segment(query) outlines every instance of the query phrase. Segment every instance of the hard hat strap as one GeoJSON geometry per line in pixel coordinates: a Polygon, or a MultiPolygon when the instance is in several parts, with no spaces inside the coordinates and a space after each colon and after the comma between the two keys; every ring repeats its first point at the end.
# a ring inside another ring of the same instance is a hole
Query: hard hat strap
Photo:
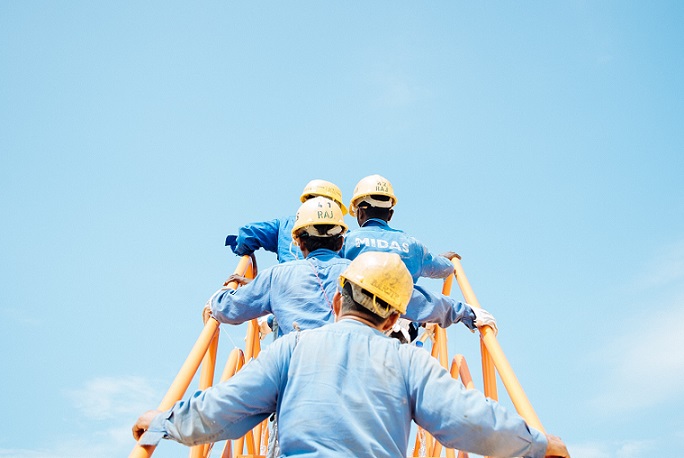
{"type": "Polygon", "coordinates": [[[382,318],[386,318],[393,312],[393,308],[391,306],[380,299],[375,295],[352,283],[351,285],[352,293],[352,297],[354,301],[382,318]]]}
{"type": "Polygon", "coordinates": [[[392,208],[393,204],[392,199],[382,200],[376,199],[371,195],[367,195],[369,196],[365,196],[358,201],[356,205],[359,207],[361,203],[366,203],[372,207],[385,208],[392,208]]]}
{"type": "Polygon", "coordinates": [[[339,235],[345,230],[339,225],[334,225],[326,224],[324,225],[311,225],[303,227],[299,235],[301,238],[305,233],[309,236],[316,237],[334,237],[339,235]]]}

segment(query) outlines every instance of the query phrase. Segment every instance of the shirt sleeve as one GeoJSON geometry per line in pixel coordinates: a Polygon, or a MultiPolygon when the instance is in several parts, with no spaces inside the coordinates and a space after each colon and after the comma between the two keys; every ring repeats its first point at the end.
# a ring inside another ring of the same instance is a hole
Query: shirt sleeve
{"type": "Polygon", "coordinates": [[[280,219],[275,219],[268,221],[251,223],[240,228],[238,234],[236,245],[233,249],[234,253],[240,256],[244,255],[248,255],[261,248],[271,252],[277,252],[278,246],[278,238],[280,223],[280,219]]]}
{"type": "Polygon", "coordinates": [[[350,251],[353,245],[352,238],[354,235],[354,231],[348,231],[344,236],[343,246],[339,252],[339,256],[346,259],[353,259],[354,255],[351,255],[350,251]]]}
{"type": "Polygon", "coordinates": [[[423,323],[437,323],[444,328],[459,322],[463,322],[469,329],[473,330],[476,328],[474,323],[475,315],[470,305],[456,300],[449,296],[433,293],[426,289],[418,285],[414,285],[413,293],[404,317],[412,321],[423,323]]]}
{"type": "Polygon", "coordinates": [[[422,260],[420,273],[420,277],[433,278],[438,279],[447,277],[454,272],[454,267],[451,261],[442,255],[433,256],[423,244],[417,241],[415,242],[422,248],[422,260]]]}
{"type": "Polygon", "coordinates": [[[544,434],[528,426],[522,417],[516,413],[509,411],[495,401],[487,398],[478,390],[467,390],[460,381],[453,378],[427,352],[407,346],[400,351],[412,350],[408,372],[409,397],[414,408],[414,418],[416,423],[428,431],[446,447],[487,456],[510,456],[536,458],[543,458],[548,445],[544,434]]]}
{"type": "Polygon", "coordinates": [[[212,316],[221,323],[236,324],[240,324],[250,320],[267,314],[272,313],[271,306],[270,295],[272,275],[273,268],[269,268],[259,273],[249,284],[233,289],[220,289],[210,298],[211,306],[212,316]]]}
{"type": "Polygon", "coordinates": [[[250,362],[234,376],[227,381],[203,391],[198,391],[189,399],[177,402],[171,409],[158,415],[151,423],[148,430],[139,441],[139,445],[157,445],[161,439],[170,439],[189,446],[216,441],[235,439],[241,437],[275,411],[279,394],[284,383],[282,379],[287,372],[294,339],[287,336],[270,345],[255,359],[250,362]]]}

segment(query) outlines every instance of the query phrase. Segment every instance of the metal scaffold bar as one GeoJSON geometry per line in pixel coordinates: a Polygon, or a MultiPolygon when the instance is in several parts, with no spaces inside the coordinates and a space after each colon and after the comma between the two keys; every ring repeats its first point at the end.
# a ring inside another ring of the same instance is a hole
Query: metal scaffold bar
{"type": "MultiPolygon", "coordinates": [[[[486,351],[491,359],[493,365],[497,370],[511,400],[519,415],[524,418],[530,426],[540,431],[544,432],[542,425],[497,340],[494,332],[489,326],[479,327],[483,347],[486,351]]],[[[465,299],[468,304],[474,307],[481,307],[468,281],[460,261],[460,257],[455,257],[451,259],[454,265],[456,278],[465,299]]],[[[487,380],[485,380],[485,393],[487,396],[487,380]]],[[[483,372],[485,359],[483,353],[483,372]]],[[[495,378],[492,383],[495,385],[495,378]]]]}
{"type": "MultiPolygon", "coordinates": [[[[214,319],[208,319],[205,324],[198,338],[166,394],[160,403],[157,409],[162,411],[167,410],[173,406],[175,402],[181,399],[184,395],[206,354],[219,329],[219,323],[214,319]]],[[[237,266],[234,273],[243,276],[253,276],[252,259],[248,256],[243,256],[237,266]]],[[[147,458],[152,455],[156,447],[152,446],[141,446],[136,444],[128,458],[147,458]]],[[[238,286],[235,281],[226,286],[234,289],[238,286]]]]}

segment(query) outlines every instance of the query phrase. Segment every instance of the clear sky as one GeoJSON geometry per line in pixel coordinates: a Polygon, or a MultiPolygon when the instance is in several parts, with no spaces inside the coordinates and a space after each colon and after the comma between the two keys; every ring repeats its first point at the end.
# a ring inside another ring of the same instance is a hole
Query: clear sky
{"type": "MultiPolygon", "coordinates": [[[[140,412],[157,406],[200,331],[202,304],[234,269],[238,260],[222,242],[242,224],[295,213],[300,192],[309,179],[322,178],[339,184],[347,202],[358,179],[377,172],[390,179],[399,198],[393,225],[418,237],[434,252],[457,251],[481,305],[497,317],[504,350],[545,428],[566,441],[574,458],[679,456],[684,445],[684,89],[684,3],[679,1],[367,2],[178,2],[8,1],[0,2],[0,384],[3,408],[0,424],[0,457],[27,458],[122,457],[135,445],[129,429],[140,412]]],[[[451,353],[477,354],[478,337],[459,324],[449,329],[451,353]]],[[[222,326],[221,353],[243,344],[244,328],[222,326]]],[[[186,457],[186,448],[165,442],[154,456],[186,457]]],[[[258,252],[261,269],[276,262],[273,254],[258,252]]]]}

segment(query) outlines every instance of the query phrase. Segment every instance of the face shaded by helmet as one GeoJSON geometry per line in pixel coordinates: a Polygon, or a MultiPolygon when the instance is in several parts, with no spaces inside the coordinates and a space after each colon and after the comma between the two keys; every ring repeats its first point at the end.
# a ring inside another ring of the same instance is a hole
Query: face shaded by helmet
{"type": "Polygon", "coordinates": [[[404,314],[411,297],[413,289],[413,279],[402,259],[396,253],[378,252],[364,252],[357,257],[340,276],[340,284],[344,287],[347,282],[351,284],[354,301],[381,317],[385,318],[395,311],[404,314]]]}
{"type": "Polygon", "coordinates": [[[356,217],[356,211],[361,202],[367,202],[370,206],[384,208],[391,208],[396,205],[397,199],[394,193],[391,183],[385,178],[376,174],[364,178],[357,183],[349,207],[349,214],[356,217]],[[383,200],[376,199],[374,196],[384,196],[383,200]]]}
{"type": "Polygon", "coordinates": [[[337,203],[332,200],[325,197],[315,197],[304,201],[300,207],[296,214],[296,218],[292,232],[292,239],[297,239],[305,234],[312,237],[333,237],[343,235],[347,230],[342,211],[337,203]]]}
{"type": "Polygon", "coordinates": [[[331,182],[319,179],[316,179],[309,182],[305,187],[300,197],[302,203],[313,197],[319,196],[326,197],[336,202],[345,216],[348,212],[342,201],[342,193],[339,187],[331,182]]]}

